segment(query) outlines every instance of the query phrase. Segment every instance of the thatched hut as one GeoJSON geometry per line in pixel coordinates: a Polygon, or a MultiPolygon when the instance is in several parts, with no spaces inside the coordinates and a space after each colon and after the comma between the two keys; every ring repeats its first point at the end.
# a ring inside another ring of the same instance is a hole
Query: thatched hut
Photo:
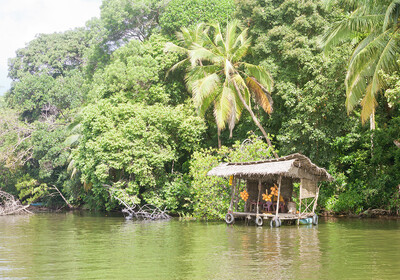
{"type": "Polygon", "coordinates": [[[297,153],[279,158],[253,162],[233,163],[224,163],[208,172],[208,176],[215,176],[231,178],[232,184],[232,197],[228,213],[226,216],[226,223],[233,223],[235,218],[241,217],[255,220],[256,224],[262,225],[265,219],[271,219],[271,225],[280,226],[281,220],[294,220],[311,219],[315,225],[318,218],[315,213],[319,191],[319,187],[318,182],[332,180],[332,176],[323,168],[321,168],[311,162],[309,158],[303,155],[297,153]],[[248,197],[245,204],[243,212],[238,211],[239,194],[237,190],[238,180],[246,180],[246,193],[248,197]],[[298,206],[293,201],[293,183],[300,183],[300,187],[298,201],[298,206]]]}

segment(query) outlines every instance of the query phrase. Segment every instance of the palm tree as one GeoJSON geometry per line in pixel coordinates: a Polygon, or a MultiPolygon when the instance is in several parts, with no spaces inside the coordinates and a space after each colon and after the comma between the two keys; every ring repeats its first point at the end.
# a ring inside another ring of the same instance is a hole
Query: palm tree
{"type": "MultiPolygon", "coordinates": [[[[181,28],[181,32],[177,32],[176,36],[179,42],[179,46],[171,42],[168,42],[165,47],[165,51],[170,52],[176,52],[185,55],[185,58],[177,63],[167,72],[167,77],[170,72],[174,71],[179,68],[186,67],[186,68],[190,66],[189,53],[191,46],[195,44],[202,45],[202,38],[204,34],[208,32],[208,28],[206,27],[204,23],[199,23],[192,29],[184,27],[181,28]]],[[[222,146],[220,138],[221,129],[218,125],[217,127],[218,149],[222,146]]],[[[206,112],[198,112],[203,115],[206,112]]],[[[200,66],[203,63],[200,61],[200,66]]]]}
{"type": "Polygon", "coordinates": [[[235,125],[239,119],[244,108],[249,112],[253,120],[264,136],[269,146],[273,151],[274,155],[277,157],[267,133],[261,125],[252,109],[251,101],[252,97],[268,114],[272,113],[272,100],[270,93],[273,87],[273,81],[267,70],[262,67],[243,62],[242,60],[249,50],[251,45],[251,40],[247,35],[247,29],[242,29],[237,20],[228,23],[225,32],[223,33],[219,24],[212,25],[210,29],[205,29],[199,41],[193,43],[187,52],[189,64],[185,78],[188,89],[192,92],[194,103],[200,114],[204,114],[212,104],[214,107],[214,114],[218,128],[224,129],[227,123],[231,133],[235,125]]]}
{"type": "MultiPolygon", "coordinates": [[[[351,14],[342,20],[335,23],[323,36],[323,45],[326,51],[348,39],[364,38],[357,44],[349,61],[345,83],[346,85],[346,105],[348,112],[352,111],[356,105],[361,104],[362,108],[361,117],[363,124],[369,117],[371,122],[371,129],[375,129],[375,123],[374,119],[376,105],[377,107],[376,94],[384,87],[385,83],[382,77],[382,72],[390,72],[398,69],[397,59],[400,52],[400,26],[398,22],[400,11],[400,0],[341,0],[340,3],[351,10],[351,14]]],[[[328,6],[338,2],[333,0],[326,0],[328,6]]]]}

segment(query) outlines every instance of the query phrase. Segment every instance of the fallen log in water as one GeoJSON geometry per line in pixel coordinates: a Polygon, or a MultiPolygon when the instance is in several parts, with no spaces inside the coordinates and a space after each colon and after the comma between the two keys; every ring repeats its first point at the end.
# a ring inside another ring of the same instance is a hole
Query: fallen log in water
{"type": "Polygon", "coordinates": [[[6,192],[0,190],[0,216],[10,215],[25,214],[31,214],[33,213],[26,209],[30,206],[28,205],[22,205],[20,201],[14,198],[14,196],[6,192]]]}

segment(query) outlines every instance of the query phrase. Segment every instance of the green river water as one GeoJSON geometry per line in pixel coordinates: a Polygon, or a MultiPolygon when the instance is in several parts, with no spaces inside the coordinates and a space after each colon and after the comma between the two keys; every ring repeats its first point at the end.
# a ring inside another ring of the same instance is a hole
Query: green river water
{"type": "Polygon", "coordinates": [[[241,223],[229,227],[222,222],[182,222],[175,220],[156,222],[139,222],[127,221],[122,217],[111,217],[81,213],[65,213],[61,214],[38,214],[27,216],[14,216],[0,217],[0,279],[271,279],[400,279],[400,220],[346,219],[320,219],[319,226],[284,226],[280,228],[258,227],[241,223]]]}

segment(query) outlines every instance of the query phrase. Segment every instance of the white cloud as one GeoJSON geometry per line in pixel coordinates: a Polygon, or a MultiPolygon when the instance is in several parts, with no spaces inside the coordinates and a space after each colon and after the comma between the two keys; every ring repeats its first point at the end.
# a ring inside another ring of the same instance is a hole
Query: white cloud
{"type": "Polygon", "coordinates": [[[99,17],[100,11],[101,0],[0,0],[0,95],[8,89],[10,81],[6,78],[7,74],[7,62],[9,58],[14,57],[17,49],[22,48],[38,34],[45,33],[62,32],[77,27],[84,26],[85,22],[94,17],[99,17]]]}

